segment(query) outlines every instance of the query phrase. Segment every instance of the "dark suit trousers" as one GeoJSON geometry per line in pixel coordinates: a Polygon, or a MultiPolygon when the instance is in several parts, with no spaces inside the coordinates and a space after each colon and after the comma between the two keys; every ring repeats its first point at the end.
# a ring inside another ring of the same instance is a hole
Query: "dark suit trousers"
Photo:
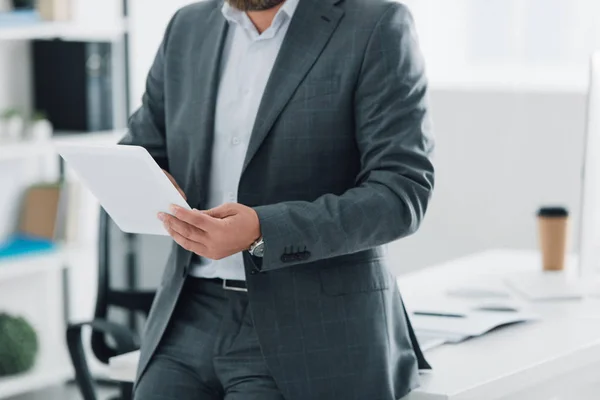
{"type": "Polygon", "coordinates": [[[263,358],[253,323],[246,293],[225,290],[217,281],[188,278],[166,332],[146,371],[137,386],[134,398],[138,400],[280,400],[284,399],[271,376],[263,358]]]}

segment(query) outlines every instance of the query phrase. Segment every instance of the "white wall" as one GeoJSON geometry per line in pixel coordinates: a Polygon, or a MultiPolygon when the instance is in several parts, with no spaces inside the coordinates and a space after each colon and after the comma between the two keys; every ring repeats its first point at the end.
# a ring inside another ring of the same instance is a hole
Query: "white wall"
{"type": "Polygon", "coordinates": [[[130,37],[129,45],[130,47],[130,60],[131,92],[130,103],[133,110],[140,106],[145,87],[146,76],[151,66],[157,51],[158,47],[162,40],[166,27],[172,16],[178,9],[195,1],[191,0],[182,0],[154,1],[150,7],[148,0],[129,0],[129,7],[130,15],[129,19],[130,37]]]}
{"type": "Polygon", "coordinates": [[[552,66],[561,65],[579,65],[587,63],[591,51],[600,47],[600,3],[596,0],[453,0],[403,0],[414,12],[423,48],[431,68],[455,68],[468,64],[487,64],[552,66]]]}
{"type": "Polygon", "coordinates": [[[437,184],[429,212],[421,230],[414,236],[394,244],[392,250],[398,272],[417,268],[441,261],[489,248],[507,247],[514,248],[535,248],[537,244],[535,212],[539,206],[550,204],[566,205],[573,213],[573,224],[578,221],[585,113],[585,96],[579,95],[532,93],[528,94],[448,91],[433,91],[432,96],[433,119],[437,138],[436,167],[437,184]]]}

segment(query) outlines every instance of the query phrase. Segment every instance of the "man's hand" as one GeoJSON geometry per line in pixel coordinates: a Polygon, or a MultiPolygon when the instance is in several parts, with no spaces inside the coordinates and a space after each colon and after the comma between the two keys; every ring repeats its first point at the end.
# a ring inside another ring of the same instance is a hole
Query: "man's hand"
{"type": "Polygon", "coordinates": [[[187,199],[187,198],[185,194],[181,188],[175,180],[173,176],[169,173],[167,171],[163,170],[163,171],[168,178],[175,187],[186,201],[187,199]]]}
{"type": "Polygon", "coordinates": [[[258,216],[252,208],[236,203],[229,203],[208,211],[188,210],[175,206],[171,208],[172,215],[161,213],[158,217],[164,224],[169,233],[178,244],[185,249],[203,257],[214,260],[219,260],[248,249],[261,235],[258,216]]]}

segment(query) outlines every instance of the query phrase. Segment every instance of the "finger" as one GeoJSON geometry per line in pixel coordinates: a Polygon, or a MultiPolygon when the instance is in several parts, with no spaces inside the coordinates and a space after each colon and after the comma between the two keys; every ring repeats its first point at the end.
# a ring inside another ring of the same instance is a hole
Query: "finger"
{"type": "Polygon", "coordinates": [[[228,203],[229,204],[224,204],[218,207],[205,211],[205,214],[210,216],[214,218],[222,219],[236,214],[236,210],[235,209],[234,204],[228,203]]]}
{"type": "Polygon", "coordinates": [[[172,214],[178,219],[204,231],[210,231],[215,229],[219,227],[219,220],[197,210],[188,210],[175,205],[174,204],[171,208],[172,214]]]}
{"type": "Polygon", "coordinates": [[[206,242],[207,238],[206,232],[202,231],[202,230],[183,221],[182,221],[175,217],[167,214],[161,213],[158,218],[162,220],[165,227],[169,232],[176,232],[180,235],[195,242],[199,242],[203,243],[206,242]]]}
{"type": "Polygon", "coordinates": [[[198,255],[206,257],[208,252],[207,248],[204,244],[196,242],[185,237],[173,230],[168,229],[169,233],[176,243],[186,250],[194,253],[198,255]]]}

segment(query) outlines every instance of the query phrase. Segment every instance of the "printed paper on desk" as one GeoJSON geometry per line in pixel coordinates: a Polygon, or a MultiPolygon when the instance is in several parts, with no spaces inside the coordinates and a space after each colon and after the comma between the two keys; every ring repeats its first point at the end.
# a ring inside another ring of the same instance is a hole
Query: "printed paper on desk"
{"type": "MultiPolygon", "coordinates": [[[[478,311],[471,311],[460,318],[456,317],[425,315],[419,315],[411,314],[411,321],[415,331],[436,332],[449,336],[456,336],[473,337],[480,336],[494,329],[504,326],[517,323],[531,321],[538,319],[536,314],[525,312],[478,311]]],[[[445,313],[441,309],[440,314],[445,313]]]]}

